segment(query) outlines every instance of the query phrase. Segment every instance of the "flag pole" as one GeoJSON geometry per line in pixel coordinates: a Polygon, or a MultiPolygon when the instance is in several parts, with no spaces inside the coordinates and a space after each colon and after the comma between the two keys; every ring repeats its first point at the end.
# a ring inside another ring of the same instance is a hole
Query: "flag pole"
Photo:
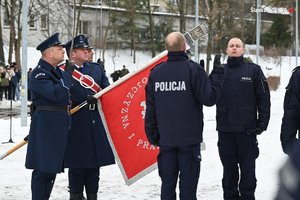
{"type": "MultiPolygon", "coordinates": [[[[20,148],[28,143],[28,139],[29,135],[28,135],[20,142],[4,153],[0,155],[0,160],[4,160],[3,159],[11,154],[20,148]]],[[[74,114],[75,113],[80,110],[80,109],[86,105],[87,105],[87,101],[85,101],[83,102],[70,110],[70,115],[74,114]]]]}
{"type": "Polygon", "coordinates": [[[21,78],[21,125],[22,127],[27,126],[27,113],[28,108],[27,104],[28,100],[28,92],[27,94],[28,88],[28,84],[27,79],[28,81],[27,66],[27,60],[28,34],[28,19],[28,15],[29,5],[28,0],[23,0],[22,11],[22,63],[21,67],[22,71],[21,78]]]}

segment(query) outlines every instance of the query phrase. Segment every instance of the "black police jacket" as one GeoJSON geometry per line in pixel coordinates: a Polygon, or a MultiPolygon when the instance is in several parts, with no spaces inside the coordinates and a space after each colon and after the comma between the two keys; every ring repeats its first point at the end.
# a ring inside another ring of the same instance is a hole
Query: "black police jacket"
{"type": "Polygon", "coordinates": [[[243,56],[238,58],[228,59],[229,64],[225,64],[224,69],[226,80],[222,89],[221,97],[217,103],[217,113],[216,117],[217,123],[217,130],[224,132],[245,132],[250,131],[257,127],[259,127],[266,131],[270,116],[270,93],[267,81],[260,67],[253,63],[244,62],[243,56]]]}
{"type": "Polygon", "coordinates": [[[280,137],[283,150],[285,153],[289,153],[289,150],[294,142],[299,141],[296,137],[297,131],[299,131],[300,127],[300,71],[300,67],[297,67],[294,71],[290,79],[287,88],[286,86],[286,91],[284,101],[284,113],[282,121],[281,129],[281,133],[280,137]]]}
{"type": "Polygon", "coordinates": [[[196,144],[202,142],[203,120],[203,114],[202,110],[203,105],[210,106],[214,105],[220,96],[220,90],[223,78],[223,70],[219,71],[213,71],[208,79],[203,68],[199,64],[187,59],[187,55],[183,52],[169,52],[167,61],[158,65],[151,71],[146,89],[146,105],[145,128],[146,134],[150,143],[152,144],[168,146],[179,146],[196,144]]]}

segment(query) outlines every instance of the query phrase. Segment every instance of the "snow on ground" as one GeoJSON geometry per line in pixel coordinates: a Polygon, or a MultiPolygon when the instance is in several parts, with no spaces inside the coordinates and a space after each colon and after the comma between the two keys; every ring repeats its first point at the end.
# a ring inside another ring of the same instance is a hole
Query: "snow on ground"
{"type": "MultiPolygon", "coordinates": [[[[259,200],[271,200],[276,193],[278,185],[278,170],[283,164],[286,158],[281,149],[279,136],[280,132],[281,120],[283,113],[282,107],[285,89],[295,62],[291,57],[285,57],[279,64],[270,59],[266,58],[260,60],[260,64],[267,75],[281,75],[281,84],[279,90],[271,92],[271,117],[268,130],[258,137],[260,152],[256,167],[258,184],[257,182],[256,198],[259,200]]],[[[222,188],[221,184],[222,174],[222,166],[218,155],[217,142],[217,133],[215,130],[215,107],[204,107],[204,140],[206,144],[206,150],[202,151],[201,171],[198,188],[198,199],[211,200],[222,199],[222,188]]],[[[105,200],[126,200],[130,199],[143,200],[156,200],[160,199],[160,179],[156,170],[130,186],[126,185],[117,164],[101,168],[100,177],[100,181],[99,198],[105,200]]],[[[26,152],[26,145],[13,154],[0,161],[0,200],[22,200],[31,198],[30,184],[31,176],[31,170],[25,169],[24,165],[26,152]]],[[[14,143],[0,143],[0,155],[2,154],[19,142],[28,134],[30,119],[28,117],[28,127],[21,127],[20,117],[12,117],[12,128],[11,132],[14,143]]],[[[140,52],[137,56],[138,62],[135,64],[131,64],[132,60],[128,52],[123,52],[115,59],[115,69],[120,69],[124,63],[131,71],[135,70],[137,66],[143,66],[151,60],[149,54],[140,52]]],[[[52,200],[56,200],[69,199],[68,189],[67,170],[63,173],[58,175],[55,184],[51,197],[52,200]]],[[[10,138],[10,118],[0,119],[0,142],[7,142],[10,138]]],[[[106,60],[106,68],[108,76],[114,71],[112,59],[108,57],[106,60]]],[[[33,59],[28,61],[30,66],[34,66],[39,58],[38,54],[33,59]]],[[[0,108],[9,107],[10,101],[4,101],[0,103],[0,108]]],[[[21,102],[13,102],[13,107],[19,107],[21,102]]],[[[200,55],[200,59],[205,59],[204,55],[200,55]]],[[[255,56],[251,58],[255,61],[255,56]]]]}

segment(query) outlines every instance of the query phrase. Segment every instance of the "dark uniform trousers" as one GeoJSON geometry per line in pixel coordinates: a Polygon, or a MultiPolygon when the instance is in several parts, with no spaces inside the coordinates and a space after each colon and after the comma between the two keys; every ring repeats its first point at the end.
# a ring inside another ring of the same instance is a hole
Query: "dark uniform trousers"
{"type": "Polygon", "coordinates": [[[70,168],[69,171],[68,175],[69,177],[69,182],[70,192],[73,193],[82,193],[83,191],[83,187],[85,186],[86,193],[90,194],[94,194],[98,192],[99,182],[100,169],[99,167],[97,168],[70,168]]]}
{"type": "Polygon", "coordinates": [[[48,200],[50,197],[51,192],[55,181],[56,175],[56,173],[52,173],[44,172],[37,170],[33,170],[32,175],[31,185],[32,195],[32,200],[48,200]]]}
{"type": "Polygon", "coordinates": [[[259,151],[257,142],[256,135],[249,135],[245,133],[241,132],[230,133],[226,132],[219,132],[219,137],[218,146],[220,158],[224,169],[223,174],[223,178],[222,183],[224,194],[224,200],[236,200],[240,199],[245,200],[254,200],[255,198],[254,194],[257,182],[255,172],[255,161],[259,154],[259,151]],[[238,165],[240,166],[241,174],[241,178],[239,175],[238,165]]]}
{"type": "Polygon", "coordinates": [[[176,187],[178,176],[179,174],[179,189],[180,193],[179,195],[181,200],[195,200],[197,199],[196,195],[197,187],[200,171],[200,163],[201,159],[200,150],[200,144],[195,145],[175,147],[160,146],[160,151],[158,157],[158,167],[159,175],[162,181],[161,192],[161,200],[176,200],[176,187]]]}

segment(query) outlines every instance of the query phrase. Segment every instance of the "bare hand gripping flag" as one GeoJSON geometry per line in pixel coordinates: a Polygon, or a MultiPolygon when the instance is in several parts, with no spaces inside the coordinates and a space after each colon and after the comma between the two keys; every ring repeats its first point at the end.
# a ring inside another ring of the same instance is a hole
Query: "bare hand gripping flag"
{"type": "Polygon", "coordinates": [[[100,99],[99,111],[108,136],[109,141],[114,153],[118,165],[121,170],[122,174],[127,185],[130,185],[139,179],[157,168],[156,161],[157,163],[158,148],[150,144],[147,139],[144,129],[145,105],[145,87],[148,81],[148,77],[151,69],[158,64],[167,60],[167,52],[165,51],[160,54],[151,60],[149,64],[142,68],[134,74],[129,74],[102,91],[94,95],[100,99]]]}

